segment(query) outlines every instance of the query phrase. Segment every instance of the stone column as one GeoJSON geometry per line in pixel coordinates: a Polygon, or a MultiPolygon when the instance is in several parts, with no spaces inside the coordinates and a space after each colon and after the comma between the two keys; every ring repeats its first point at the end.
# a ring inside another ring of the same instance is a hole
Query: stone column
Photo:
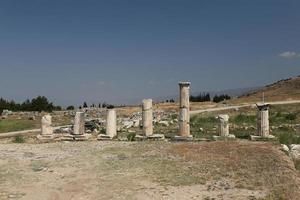
{"type": "Polygon", "coordinates": [[[51,115],[46,115],[42,117],[41,122],[41,131],[42,129],[41,135],[44,136],[48,136],[53,135],[52,119],[51,115]]]}
{"type": "Polygon", "coordinates": [[[117,136],[117,125],[116,110],[114,109],[108,109],[107,112],[106,130],[106,135],[110,137],[111,138],[115,138],[113,137],[117,136]]]}
{"type": "Polygon", "coordinates": [[[260,104],[262,105],[257,105],[258,110],[257,123],[257,132],[258,136],[265,137],[269,137],[269,104],[260,104]]]}
{"type": "Polygon", "coordinates": [[[190,89],[190,82],[181,82],[179,83],[180,91],[180,104],[179,123],[179,136],[185,137],[189,137],[190,135],[190,123],[189,105],[190,89]]]}
{"type": "Polygon", "coordinates": [[[76,112],[75,119],[74,127],[74,131],[73,134],[76,135],[81,135],[85,134],[85,125],[84,112],[76,112]]]}
{"type": "Polygon", "coordinates": [[[229,122],[229,116],[226,114],[222,115],[219,115],[218,118],[220,121],[220,136],[223,137],[228,137],[229,135],[229,125],[228,120],[229,122]]]}
{"type": "Polygon", "coordinates": [[[149,136],[153,135],[153,116],[152,103],[152,99],[144,99],[142,103],[142,111],[143,133],[145,136],[149,136]]]}
{"type": "Polygon", "coordinates": [[[39,134],[37,135],[37,139],[41,140],[42,141],[50,141],[56,138],[55,134],[53,134],[52,119],[51,115],[47,114],[48,115],[43,116],[41,120],[41,134],[39,134]]]}

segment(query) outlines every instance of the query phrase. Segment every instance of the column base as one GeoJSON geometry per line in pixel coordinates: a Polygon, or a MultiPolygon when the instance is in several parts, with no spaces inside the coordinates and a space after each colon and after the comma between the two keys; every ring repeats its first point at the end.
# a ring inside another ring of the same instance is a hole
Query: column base
{"type": "Polygon", "coordinates": [[[137,135],[135,136],[135,140],[139,141],[150,140],[165,140],[165,138],[164,134],[153,134],[148,136],[142,135],[137,135]]]}
{"type": "Polygon", "coordinates": [[[193,136],[191,135],[187,136],[175,136],[173,139],[173,140],[178,141],[192,141],[193,140],[193,136]]]}
{"type": "Polygon", "coordinates": [[[60,139],[63,141],[86,141],[90,139],[91,138],[91,134],[80,134],[76,135],[72,134],[63,134],[62,138],[60,139]]]}
{"type": "Polygon", "coordinates": [[[53,134],[49,135],[51,134],[47,135],[43,135],[39,134],[38,136],[37,134],[37,139],[44,142],[53,141],[59,137],[59,136],[53,134]]]}
{"type": "Polygon", "coordinates": [[[112,140],[113,138],[108,135],[104,134],[99,134],[97,138],[97,140],[112,140]]]}
{"type": "Polygon", "coordinates": [[[235,135],[231,134],[230,134],[226,136],[219,136],[213,135],[213,139],[217,141],[220,140],[229,140],[227,139],[231,140],[235,139],[235,135]]]}
{"type": "Polygon", "coordinates": [[[270,135],[266,137],[258,136],[254,135],[250,135],[250,140],[255,141],[261,141],[274,140],[276,137],[272,135],[270,135]]]}

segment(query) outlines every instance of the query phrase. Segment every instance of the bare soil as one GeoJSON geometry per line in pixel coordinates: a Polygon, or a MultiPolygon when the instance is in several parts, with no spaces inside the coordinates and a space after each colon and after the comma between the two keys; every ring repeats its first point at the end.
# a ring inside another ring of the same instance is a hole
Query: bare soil
{"type": "Polygon", "coordinates": [[[279,150],[279,145],[263,142],[233,141],[201,143],[140,142],[94,142],[67,142],[36,144],[17,144],[5,143],[0,144],[0,199],[56,200],[107,199],[217,199],[299,199],[300,176],[289,157],[279,150]]]}

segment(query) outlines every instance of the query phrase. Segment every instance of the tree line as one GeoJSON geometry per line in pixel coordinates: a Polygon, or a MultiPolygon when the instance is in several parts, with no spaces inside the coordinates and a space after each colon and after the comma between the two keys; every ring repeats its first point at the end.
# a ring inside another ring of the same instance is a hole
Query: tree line
{"type": "Polygon", "coordinates": [[[60,106],[56,106],[51,102],[44,96],[39,96],[30,100],[28,99],[21,103],[16,103],[15,101],[11,100],[11,101],[1,98],[0,99],[0,113],[4,112],[3,111],[3,110],[20,111],[37,111],[41,112],[42,111],[51,112],[55,110],[62,110],[62,108],[60,106]]]}
{"type": "Polygon", "coordinates": [[[211,97],[209,93],[200,93],[200,94],[195,96],[191,95],[190,97],[190,101],[193,102],[208,102],[212,100],[213,102],[217,103],[222,102],[222,101],[231,99],[231,97],[230,96],[226,94],[216,95],[211,99],[211,97]]]}

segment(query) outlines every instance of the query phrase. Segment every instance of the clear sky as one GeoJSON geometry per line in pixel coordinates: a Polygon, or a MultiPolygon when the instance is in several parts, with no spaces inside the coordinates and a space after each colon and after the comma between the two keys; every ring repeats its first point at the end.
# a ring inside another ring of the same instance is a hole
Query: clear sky
{"type": "Polygon", "coordinates": [[[89,102],[130,103],[149,98],[178,94],[178,81],[192,81],[191,91],[214,91],[264,85],[283,78],[300,75],[300,1],[294,0],[102,0],[0,0],[0,96],[10,99],[22,100],[43,94],[56,103],[63,105],[79,104],[85,101],[89,102]]]}

